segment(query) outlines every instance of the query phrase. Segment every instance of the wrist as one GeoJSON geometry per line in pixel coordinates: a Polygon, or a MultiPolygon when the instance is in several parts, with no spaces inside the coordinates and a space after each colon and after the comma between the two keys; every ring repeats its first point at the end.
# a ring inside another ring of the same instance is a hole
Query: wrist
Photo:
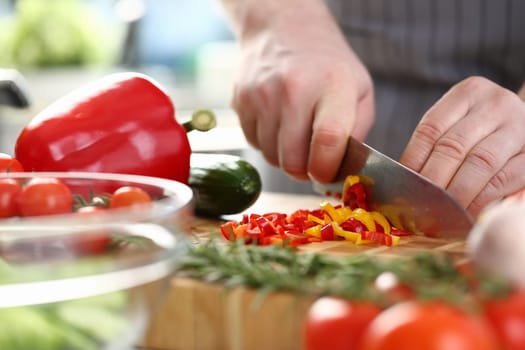
{"type": "Polygon", "coordinates": [[[268,29],[274,30],[278,32],[288,31],[292,28],[303,29],[305,20],[309,23],[313,23],[325,26],[337,26],[323,0],[221,0],[233,31],[235,35],[240,42],[247,41],[268,29]]]}

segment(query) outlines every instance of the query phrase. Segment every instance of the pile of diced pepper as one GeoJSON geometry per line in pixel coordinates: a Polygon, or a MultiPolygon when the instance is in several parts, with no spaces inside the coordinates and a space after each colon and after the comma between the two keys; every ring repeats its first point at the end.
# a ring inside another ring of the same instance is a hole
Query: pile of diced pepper
{"type": "Polygon", "coordinates": [[[228,221],[220,226],[221,233],[227,240],[234,241],[241,239],[248,244],[268,245],[273,244],[280,244],[294,247],[304,244],[327,241],[345,240],[358,245],[367,244],[383,245],[392,247],[398,245],[402,236],[410,235],[410,233],[394,226],[384,215],[377,211],[371,210],[370,196],[366,185],[367,179],[357,175],[352,175],[345,178],[342,193],[327,194],[339,200],[340,204],[333,204],[329,201],[322,201],[319,208],[312,210],[300,209],[290,214],[275,212],[263,214],[244,214],[240,221],[228,221]]]}

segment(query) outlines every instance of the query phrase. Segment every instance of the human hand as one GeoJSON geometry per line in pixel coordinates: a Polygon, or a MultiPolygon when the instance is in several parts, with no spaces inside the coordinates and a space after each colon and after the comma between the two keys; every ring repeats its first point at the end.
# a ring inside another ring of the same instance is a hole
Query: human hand
{"type": "Polygon", "coordinates": [[[509,196],[525,188],[525,103],[514,93],[484,78],[478,77],[471,77],[457,84],[436,103],[425,115],[417,127],[401,158],[401,162],[448,190],[475,218],[482,209],[490,203],[509,196]]]}
{"type": "Polygon", "coordinates": [[[288,11],[278,12],[280,17],[274,18],[262,30],[241,40],[241,64],[232,104],[239,116],[241,125],[249,143],[260,150],[269,163],[280,167],[291,176],[298,179],[313,178],[323,183],[333,179],[343,157],[349,134],[363,141],[374,120],[373,89],[369,74],[348,45],[331,17],[319,10],[303,13],[309,5],[305,4],[288,11]]]}

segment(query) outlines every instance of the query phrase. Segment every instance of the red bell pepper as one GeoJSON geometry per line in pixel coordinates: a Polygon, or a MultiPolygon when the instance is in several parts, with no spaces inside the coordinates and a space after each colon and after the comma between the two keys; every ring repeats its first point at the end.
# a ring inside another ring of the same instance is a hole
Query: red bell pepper
{"type": "Polygon", "coordinates": [[[16,157],[27,171],[74,171],[107,172],[145,175],[171,179],[186,183],[189,176],[191,150],[185,127],[175,120],[175,108],[166,92],[154,81],[145,75],[129,72],[112,74],[79,89],[61,98],[34,117],[22,131],[17,140],[15,147],[16,157]]]}

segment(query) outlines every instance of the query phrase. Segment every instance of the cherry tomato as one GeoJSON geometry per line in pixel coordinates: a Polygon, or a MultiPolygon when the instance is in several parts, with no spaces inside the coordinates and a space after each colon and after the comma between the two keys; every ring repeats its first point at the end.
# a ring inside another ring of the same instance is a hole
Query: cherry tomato
{"type": "Polygon", "coordinates": [[[24,169],[22,165],[19,161],[8,154],[4,153],[0,153],[0,172],[24,172],[24,169]]]}
{"type": "Polygon", "coordinates": [[[19,182],[14,179],[0,179],[0,217],[5,218],[19,215],[18,214],[17,198],[21,190],[19,182]]]}
{"type": "Polygon", "coordinates": [[[391,272],[383,272],[377,277],[375,281],[375,285],[376,289],[382,293],[386,298],[389,304],[392,304],[403,301],[411,300],[415,298],[415,293],[413,289],[408,285],[401,282],[395,274],[391,272]]]}
{"type": "Polygon", "coordinates": [[[504,349],[509,350],[525,349],[525,291],[519,289],[508,296],[490,300],[484,304],[484,315],[493,328],[504,349]]]}
{"type": "Polygon", "coordinates": [[[495,350],[499,349],[496,339],[490,327],[479,318],[464,312],[450,305],[440,302],[405,301],[394,305],[379,314],[370,324],[363,337],[361,350],[390,350],[394,349],[413,350],[448,350],[452,349],[471,350],[495,350]]]}
{"type": "MultiPolygon", "coordinates": [[[[92,255],[101,253],[108,250],[111,243],[111,237],[108,231],[100,230],[102,231],[89,232],[77,235],[69,241],[69,245],[72,250],[81,255],[92,255]]],[[[104,208],[96,206],[87,206],[79,208],[76,212],[77,215],[89,216],[104,215],[106,211],[104,208]]]]}
{"type": "Polygon", "coordinates": [[[96,232],[87,234],[74,238],[69,243],[70,248],[75,252],[80,255],[92,255],[99,254],[103,252],[107,251],[111,243],[111,239],[110,235],[106,232],[96,232]]]}
{"type": "Polygon", "coordinates": [[[151,204],[152,200],[148,193],[142,189],[138,187],[132,186],[124,186],[117,189],[112,195],[110,201],[109,208],[113,209],[137,205],[147,205],[151,204]]]}
{"type": "Polygon", "coordinates": [[[369,302],[353,301],[331,297],[321,297],[314,302],[307,313],[304,330],[304,339],[306,350],[339,350],[358,349],[363,333],[370,323],[381,311],[380,307],[369,302]]]}
{"type": "Polygon", "coordinates": [[[35,216],[61,214],[72,212],[72,207],[73,203],[72,194],[69,188],[62,182],[58,179],[52,178],[32,178],[22,188],[17,201],[19,213],[23,216],[35,216]]]}

